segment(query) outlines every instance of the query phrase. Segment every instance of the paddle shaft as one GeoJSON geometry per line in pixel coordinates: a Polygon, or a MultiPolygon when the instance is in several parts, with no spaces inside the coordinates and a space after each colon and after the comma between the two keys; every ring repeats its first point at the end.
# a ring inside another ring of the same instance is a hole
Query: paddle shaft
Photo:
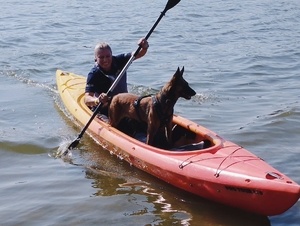
{"type": "MultiPolygon", "coordinates": [[[[131,64],[141,49],[143,47],[139,46],[135,52],[128,61],[111,86],[107,92],[107,95],[110,95],[121,79],[123,75],[124,75],[128,68],[131,64]]],[[[178,4],[180,0],[169,0],[165,8],[161,13],[159,17],[148,33],[145,37],[146,41],[148,39],[160,21],[168,10],[178,4]]],[[[97,109],[99,107],[98,105],[97,109]]],[[[96,108],[95,112],[97,110],[96,108]]]]}
{"type": "MultiPolygon", "coordinates": [[[[87,129],[98,113],[100,109],[102,104],[101,105],[101,101],[93,113],[89,120],[81,131],[76,139],[70,144],[68,148],[62,155],[66,155],[68,152],[68,150],[72,149],[77,146],[81,138],[87,129]]],[[[110,96],[112,92],[115,88],[130,65],[141,49],[143,47],[139,46],[135,52],[130,58],[117,77],[109,89],[106,94],[110,96]]],[[[164,10],[161,13],[159,17],[154,24],[148,33],[145,38],[147,40],[150,36],[162,18],[168,10],[172,8],[180,2],[180,0],[169,0],[166,5],[164,10]]]]}

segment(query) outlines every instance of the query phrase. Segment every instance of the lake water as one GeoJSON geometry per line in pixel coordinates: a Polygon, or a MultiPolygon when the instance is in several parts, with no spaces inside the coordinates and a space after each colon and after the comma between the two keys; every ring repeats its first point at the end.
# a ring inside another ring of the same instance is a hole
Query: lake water
{"type": "MultiPolygon", "coordinates": [[[[264,217],[225,206],[188,194],[135,168],[101,148],[87,134],[82,138],[77,150],[72,151],[72,158],[67,162],[51,157],[53,153],[76,138],[82,127],[73,120],[63,106],[57,91],[55,73],[57,68],[85,75],[93,65],[93,47],[100,40],[110,43],[115,54],[137,50],[136,41],[146,35],[165,7],[166,1],[152,0],[103,1],[77,0],[67,1],[47,0],[7,1],[1,0],[0,26],[0,75],[1,79],[0,100],[0,182],[0,225],[81,225],[194,225],[215,226],[264,225],[300,225],[300,201],[286,212],[276,216],[264,217]]],[[[134,93],[155,92],[168,80],[178,67],[185,67],[185,78],[198,93],[189,101],[179,100],[175,108],[175,112],[209,128],[223,137],[243,146],[300,184],[299,166],[300,158],[300,103],[300,4],[299,0],[205,1],[194,0],[182,1],[167,12],[149,39],[150,48],[146,56],[134,62],[128,70],[129,90],[134,93]]]]}

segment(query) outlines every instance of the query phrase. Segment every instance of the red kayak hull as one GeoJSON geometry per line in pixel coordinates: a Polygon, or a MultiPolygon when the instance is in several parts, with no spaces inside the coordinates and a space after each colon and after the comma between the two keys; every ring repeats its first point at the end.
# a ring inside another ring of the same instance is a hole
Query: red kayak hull
{"type": "MultiPolygon", "coordinates": [[[[294,205],[298,200],[300,196],[300,186],[288,177],[271,166],[262,159],[240,146],[222,138],[214,132],[196,123],[178,115],[173,115],[173,123],[193,133],[193,137],[190,143],[196,143],[204,139],[209,141],[212,144],[208,147],[197,150],[167,150],[150,146],[134,138],[127,135],[112,127],[105,122],[97,118],[91,123],[88,129],[89,134],[99,142],[101,146],[136,167],[179,188],[202,197],[227,205],[239,208],[262,215],[269,216],[280,214],[284,212],[294,205]]],[[[86,78],[69,72],[57,70],[56,75],[58,90],[62,100],[67,109],[79,123],[85,125],[90,118],[92,113],[90,109],[85,105],[83,101],[86,78]]]]}

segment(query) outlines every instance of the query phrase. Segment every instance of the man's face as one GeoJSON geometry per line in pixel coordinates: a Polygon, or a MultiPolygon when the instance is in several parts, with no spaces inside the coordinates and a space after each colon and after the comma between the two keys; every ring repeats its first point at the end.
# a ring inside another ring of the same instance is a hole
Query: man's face
{"type": "Polygon", "coordinates": [[[111,67],[112,59],[112,54],[110,50],[108,49],[100,49],[96,52],[95,56],[96,62],[97,60],[98,65],[100,65],[100,67],[106,71],[109,71],[111,67]]]}

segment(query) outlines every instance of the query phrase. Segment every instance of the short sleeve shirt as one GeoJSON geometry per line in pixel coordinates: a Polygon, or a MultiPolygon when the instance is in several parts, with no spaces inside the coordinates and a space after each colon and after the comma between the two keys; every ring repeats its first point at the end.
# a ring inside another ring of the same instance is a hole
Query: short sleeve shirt
{"type": "MultiPolygon", "coordinates": [[[[85,92],[90,92],[95,93],[95,96],[99,96],[102,93],[106,93],[109,89],[113,82],[117,76],[122,70],[130,58],[131,57],[131,53],[126,53],[128,54],[120,54],[112,57],[112,61],[111,70],[107,72],[106,70],[104,74],[104,72],[98,64],[96,62],[95,64],[88,74],[87,79],[85,90],[85,92]]],[[[112,95],[117,95],[115,94],[121,93],[128,92],[127,87],[127,76],[126,71],[112,92],[112,95]]]]}

